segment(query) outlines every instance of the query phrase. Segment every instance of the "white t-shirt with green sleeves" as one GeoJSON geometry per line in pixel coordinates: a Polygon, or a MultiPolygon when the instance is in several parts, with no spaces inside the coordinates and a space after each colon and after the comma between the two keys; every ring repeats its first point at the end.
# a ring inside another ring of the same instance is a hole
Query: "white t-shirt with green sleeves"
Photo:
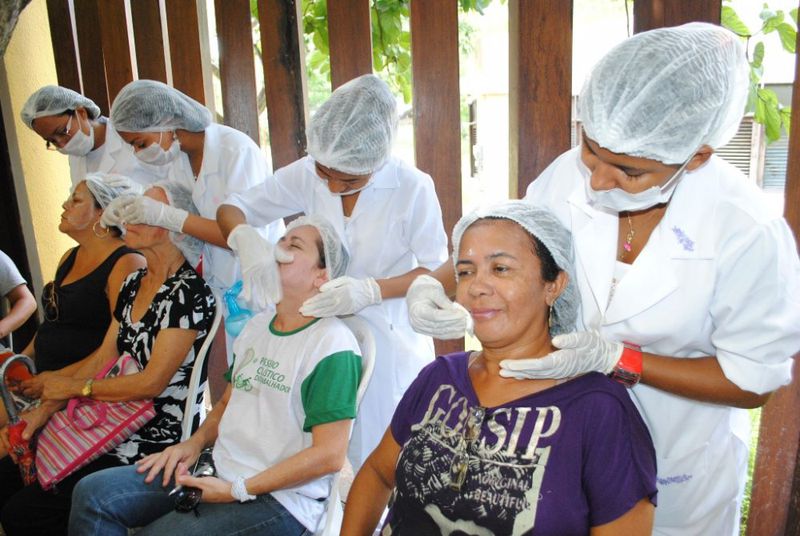
{"type": "MultiPolygon", "coordinates": [[[[232,394],[220,423],[213,455],[218,474],[223,480],[232,481],[239,476],[249,478],[312,445],[311,427],[317,425],[356,417],[356,394],[361,374],[361,358],[357,341],[347,326],[337,318],[318,319],[302,328],[289,332],[279,332],[273,327],[274,315],[265,311],[251,319],[234,342],[234,363],[231,368],[232,394]]],[[[316,531],[324,510],[324,500],[330,493],[331,475],[295,487],[272,492],[272,496],[309,530],[316,531]]]]}

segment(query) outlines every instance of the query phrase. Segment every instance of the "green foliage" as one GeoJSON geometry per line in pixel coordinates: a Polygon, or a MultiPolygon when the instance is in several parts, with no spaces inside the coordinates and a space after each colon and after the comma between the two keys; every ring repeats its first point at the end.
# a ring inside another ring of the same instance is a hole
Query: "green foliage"
{"type": "Polygon", "coordinates": [[[763,87],[762,79],[764,72],[763,62],[765,51],[764,43],[760,36],[776,33],[785,52],[796,54],[797,26],[797,7],[789,12],[790,17],[788,21],[783,10],[772,10],[765,2],[759,16],[762,23],[760,28],[754,32],[743,22],[731,6],[726,5],[722,7],[721,24],[746,40],[749,49],[750,39],[759,39],[753,47],[752,54],[749,58],[750,66],[750,84],[748,100],[748,111],[753,111],[755,121],[764,125],[768,141],[773,142],[780,138],[782,128],[788,133],[790,129],[791,117],[791,109],[779,102],[778,98],[774,91],[763,87]]]}

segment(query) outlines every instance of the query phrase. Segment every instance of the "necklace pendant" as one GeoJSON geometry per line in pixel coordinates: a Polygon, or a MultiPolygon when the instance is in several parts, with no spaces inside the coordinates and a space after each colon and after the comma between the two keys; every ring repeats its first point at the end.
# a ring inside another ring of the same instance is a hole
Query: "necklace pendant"
{"type": "Polygon", "coordinates": [[[630,252],[632,249],[631,244],[629,243],[625,243],[623,244],[623,248],[626,252],[630,252]]]}

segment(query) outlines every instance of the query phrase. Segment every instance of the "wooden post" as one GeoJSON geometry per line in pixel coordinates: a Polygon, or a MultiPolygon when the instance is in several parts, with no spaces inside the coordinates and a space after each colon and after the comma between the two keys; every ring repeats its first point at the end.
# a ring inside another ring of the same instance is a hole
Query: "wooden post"
{"type": "Polygon", "coordinates": [[[101,113],[107,116],[110,108],[105,75],[102,41],[99,29],[100,23],[96,0],[74,0],[75,23],[80,57],[80,64],[83,92],[85,96],[89,98],[101,109],[101,113]]]}
{"type": "Polygon", "coordinates": [[[263,69],[264,70],[270,144],[274,170],[283,167],[305,155],[306,150],[307,96],[304,50],[302,39],[300,8],[300,0],[258,0],[258,8],[261,33],[263,69]]]}
{"type": "Polygon", "coordinates": [[[333,89],[358,76],[372,72],[372,48],[370,4],[369,0],[327,0],[327,6],[331,80],[333,89]]]}
{"type": "Polygon", "coordinates": [[[99,25],[96,30],[100,33],[103,50],[106,83],[109,103],[113,102],[120,89],[133,80],[132,62],[124,0],[101,0],[97,2],[99,25]]]}
{"type": "Polygon", "coordinates": [[[139,79],[157,80],[166,83],[167,79],[161,16],[159,4],[159,0],[135,0],[130,4],[139,79]]]}
{"type": "Polygon", "coordinates": [[[509,5],[509,93],[509,140],[510,166],[509,193],[511,198],[523,198],[528,185],[560,154],[570,149],[571,118],[572,24],[572,2],[565,0],[544,0],[533,2],[522,0],[510,0],[509,5]]]}
{"type": "MultiPolygon", "coordinates": [[[[432,176],[442,208],[445,230],[449,236],[462,211],[460,107],[458,35],[458,3],[450,0],[411,0],[411,31],[415,154],[417,167],[432,176]]],[[[436,341],[437,354],[463,350],[463,339],[452,341],[436,341]]]]}
{"type": "Polygon", "coordinates": [[[634,33],[662,27],[676,26],[691,22],[699,21],[720,24],[721,10],[721,0],[637,0],[633,2],[634,16],[634,33]]]}
{"type": "Polygon", "coordinates": [[[204,105],[206,102],[203,77],[202,58],[200,46],[199,27],[196,0],[167,0],[165,4],[169,41],[173,86],[204,105]]]}
{"type": "Polygon", "coordinates": [[[48,16],[58,81],[59,85],[81,93],[81,85],[75,46],[74,34],[72,28],[72,20],[68,0],[47,0],[48,16]]]}
{"type": "MultiPolygon", "coordinates": [[[[798,466],[798,446],[800,442],[800,420],[797,413],[800,407],[800,363],[800,354],[795,356],[793,383],[777,391],[762,410],[759,438],[753,481],[747,532],[748,536],[797,535],[800,515],[797,510],[800,499],[800,476],[797,476],[798,466]]],[[[791,140],[800,140],[800,121],[795,117],[791,124],[789,150],[785,191],[785,216],[796,238],[800,237],[800,143],[791,140]]],[[[800,110],[800,53],[796,57],[795,78],[793,87],[792,110],[800,110]]],[[[800,35],[796,43],[800,48],[800,35]]]]}
{"type": "Polygon", "coordinates": [[[254,64],[254,57],[250,5],[249,0],[215,0],[215,7],[218,39],[220,54],[220,78],[224,116],[224,123],[247,134],[258,144],[259,140],[258,123],[258,111],[254,64]]]}

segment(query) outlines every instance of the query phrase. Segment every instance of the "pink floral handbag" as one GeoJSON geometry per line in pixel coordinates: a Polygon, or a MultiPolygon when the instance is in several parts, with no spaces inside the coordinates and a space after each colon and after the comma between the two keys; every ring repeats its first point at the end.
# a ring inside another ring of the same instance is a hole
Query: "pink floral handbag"
{"type": "MultiPolygon", "coordinates": [[[[105,402],[79,397],[69,400],[67,407],[53,415],[39,434],[36,449],[36,467],[38,480],[44,490],[50,489],[67,476],[119,445],[155,416],[153,400],[141,400],[121,402],[105,402]]],[[[128,354],[124,354],[97,373],[95,379],[102,379],[139,372],[138,363],[128,354]]]]}

